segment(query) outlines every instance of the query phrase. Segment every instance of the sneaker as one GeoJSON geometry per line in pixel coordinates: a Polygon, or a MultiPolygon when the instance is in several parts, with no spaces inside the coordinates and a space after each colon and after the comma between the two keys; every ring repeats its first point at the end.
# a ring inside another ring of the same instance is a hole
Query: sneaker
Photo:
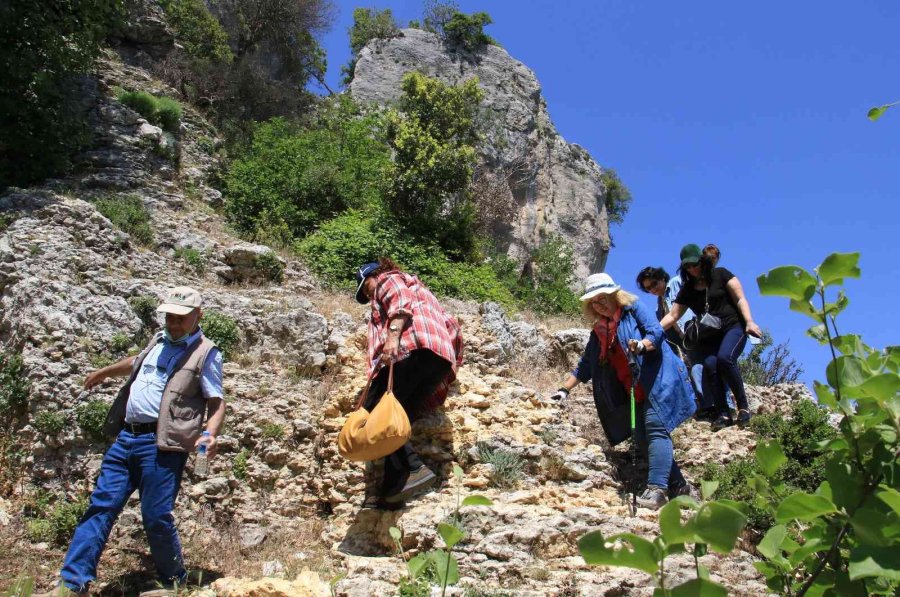
{"type": "Polygon", "coordinates": [[[717,419],[712,422],[711,427],[713,431],[718,431],[725,428],[733,425],[733,419],[728,415],[722,414],[717,419]]]}
{"type": "Polygon", "coordinates": [[[668,501],[665,489],[650,484],[641,495],[636,498],[636,502],[639,507],[646,508],[653,510],[658,510],[668,501]]]}
{"type": "Polygon", "coordinates": [[[751,413],[746,409],[740,409],[738,412],[736,422],[741,427],[745,426],[750,423],[751,417],[751,413]]]}
{"type": "Polygon", "coordinates": [[[404,507],[406,505],[403,501],[391,503],[386,502],[385,499],[377,495],[367,495],[360,509],[367,510],[395,511],[404,507]]]}
{"type": "Polygon", "coordinates": [[[695,413],[695,419],[698,421],[708,421],[710,422],[714,420],[718,417],[718,411],[713,406],[708,408],[700,409],[695,413]]]}
{"type": "Polygon", "coordinates": [[[690,483],[685,483],[685,484],[675,488],[669,488],[668,497],[671,500],[680,496],[688,496],[699,502],[701,499],[701,495],[698,489],[690,483]]]}
{"type": "Polygon", "coordinates": [[[397,493],[385,497],[385,502],[392,504],[407,501],[415,497],[431,490],[437,479],[436,475],[426,466],[422,465],[420,468],[410,472],[404,487],[397,493]]]}

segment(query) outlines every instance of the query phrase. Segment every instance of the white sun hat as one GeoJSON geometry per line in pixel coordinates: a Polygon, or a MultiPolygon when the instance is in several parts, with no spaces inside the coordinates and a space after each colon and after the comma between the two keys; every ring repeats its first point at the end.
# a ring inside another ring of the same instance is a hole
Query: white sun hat
{"type": "Polygon", "coordinates": [[[595,274],[591,274],[587,279],[585,283],[585,293],[580,297],[579,301],[586,301],[600,294],[610,294],[616,292],[621,289],[621,286],[616,284],[609,274],[605,273],[599,273],[595,274]]]}

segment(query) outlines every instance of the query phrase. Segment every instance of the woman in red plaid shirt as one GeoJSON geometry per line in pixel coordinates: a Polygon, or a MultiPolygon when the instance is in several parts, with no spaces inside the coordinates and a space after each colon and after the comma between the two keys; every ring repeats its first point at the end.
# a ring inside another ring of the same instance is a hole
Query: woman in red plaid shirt
{"type": "MultiPolygon", "coordinates": [[[[404,272],[388,258],[382,258],[377,262],[367,263],[359,268],[356,276],[358,284],[356,299],[361,304],[371,303],[371,317],[368,328],[368,374],[375,375],[363,407],[371,412],[387,389],[388,363],[394,361],[394,394],[413,422],[443,403],[462,359],[462,338],[458,321],[444,311],[434,296],[416,276],[404,272]]],[[[397,509],[408,499],[432,489],[437,476],[422,462],[409,443],[381,461],[367,463],[365,508],[397,509]]]]}

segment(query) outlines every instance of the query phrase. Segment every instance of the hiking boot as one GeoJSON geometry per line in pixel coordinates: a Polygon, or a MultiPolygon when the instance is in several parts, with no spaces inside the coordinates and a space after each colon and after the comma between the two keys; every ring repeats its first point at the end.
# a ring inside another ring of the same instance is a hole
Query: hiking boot
{"type": "Polygon", "coordinates": [[[711,422],[715,420],[718,416],[718,410],[714,407],[708,407],[710,408],[698,409],[694,416],[697,421],[706,421],[711,422]]]}
{"type": "Polygon", "coordinates": [[[50,591],[42,593],[33,593],[31,597],[89,597],[89,593],[87,591],[83,592],[79,592],[68,589],[65,585],[59,584],[50,591]]]}
{"type": "Polygon", "coordinates": [[[378,495],[371,495],[366,497],[360,508],[364,510],[371,510],[394,511],[401,509],[406,504],[403,502],[387,503],[384,498],[378,495]]]}
{"type": "Polygon", "coordinates": [[[738,412],[736,421],[738,426],[743,427],[750,423],[751,417],[751,413],[746,409],[740,409],[738,412]]]}
{"type": "Polygon", "coordinates": [[[385,497],[385,501],[390,504],[407,501],[432,489],[437,479],[436,475],[426,466],[423,465],[417,469],[410,472],[404,487],[397,493],[385,497]]]}
{"type": "Polygon", "coordinates": [[[688,496],[699,502],[701,499],[701,495],[698,489],[690,483],[684,483],[686,484],[674,488],[670,488],[668,492],[668,498],[671,500],[681,496],[688,496]]]}
{"type": "Polygon", "coordinates": [[[666,490],[660,487],[652,485],[649,485],[642,494],[636,498],[636,502],[639,507],[646,508],[653,510],[659,510],[667,501],[666,490]]]}
{"type": "Polygon", "coordinates": [[[718,431],[734,424],[731,416],[723,414],[718,417],[717,419],[712,422],[711,427],[712,431],[718,431]]]}

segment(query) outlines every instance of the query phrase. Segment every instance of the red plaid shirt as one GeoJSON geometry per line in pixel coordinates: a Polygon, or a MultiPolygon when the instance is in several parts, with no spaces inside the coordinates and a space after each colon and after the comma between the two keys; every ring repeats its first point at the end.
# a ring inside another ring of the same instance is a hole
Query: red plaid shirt
{"type": "Polygon", "coordinates": [[[456,319],[446,313],[432,293],[425,287],[417,277],[397,270],[392,270],[378,275],[374,295],[371,301],[371,317],[368,328],[368,354],[370,375],[374,375],[379,365],[384,346],[389,320],[400,315],[406,315],[410,321],[401,332],[399,359],[403,359],[414,349],[427,349],[451,363],[453,369],[438,387],[434,394],[426,399],[426,404],[432,408],[444,403],[450,385],[454,380],[458,366],[462,364],[463,343],[460,326],[456,319]]]}

